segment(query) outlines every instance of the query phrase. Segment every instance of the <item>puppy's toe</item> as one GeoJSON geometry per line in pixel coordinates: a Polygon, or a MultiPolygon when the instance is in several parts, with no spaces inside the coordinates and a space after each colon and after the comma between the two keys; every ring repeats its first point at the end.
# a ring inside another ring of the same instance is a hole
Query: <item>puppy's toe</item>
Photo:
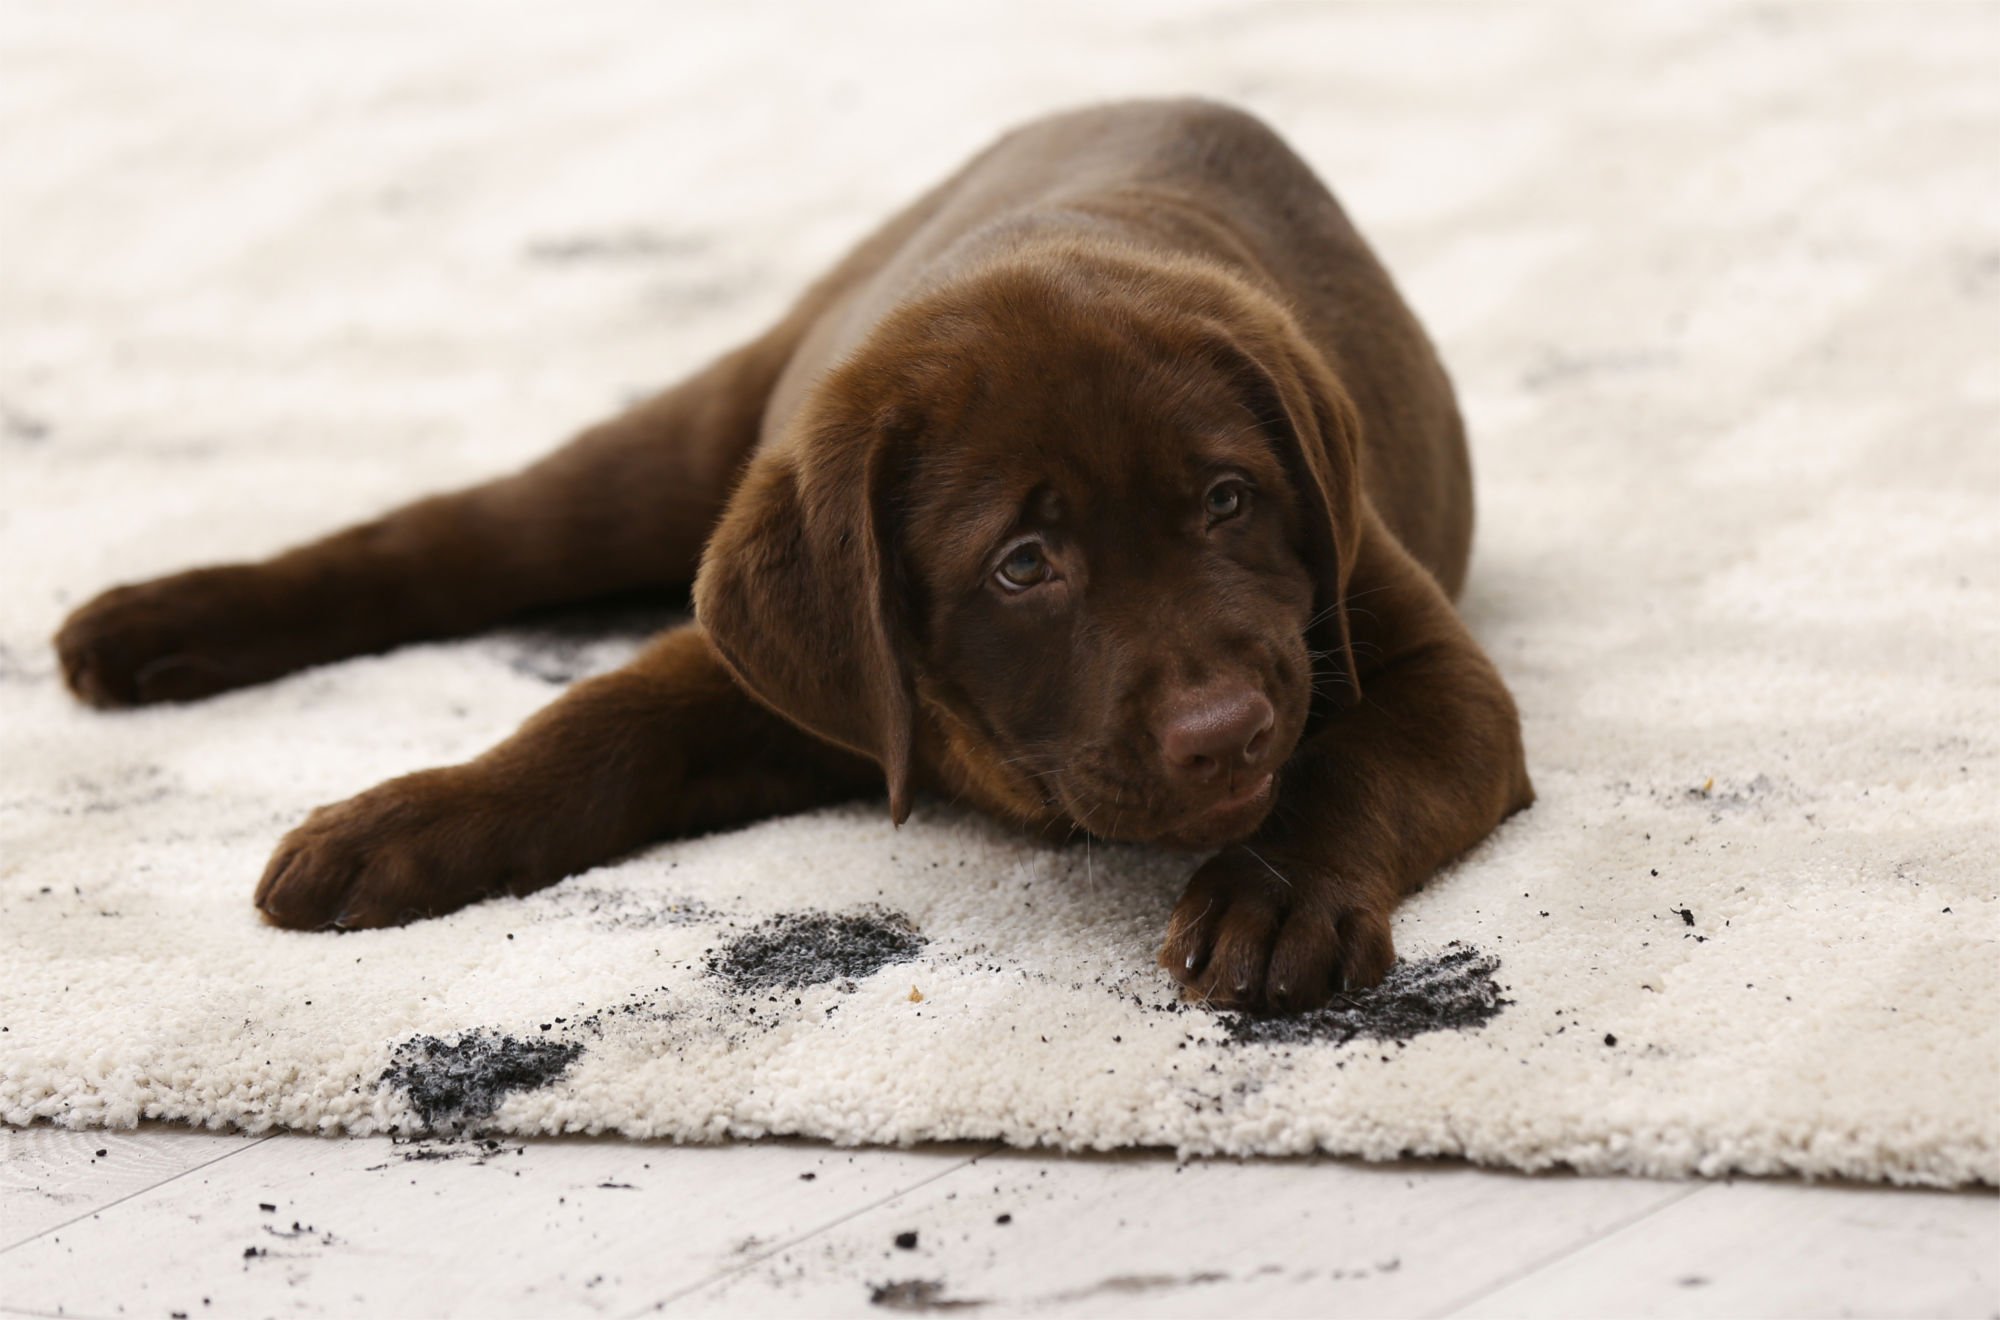
{"type": "Polygon", "coordinates": [[[116,588],[99,596],[71,614],[53,640],[67,685],[80,700],[102,709],[138,704],[138,671],[151,658],[178,648],[178,640],[132,608],[131,588],[116,588]]]}
{"type": "Polygon", "coordinates": [[[1196,873],[1175,909],[1158,961],[1183,986],[1186,999],[1218,1008],[1255,1008],[1262,1005],[1272,949],[1285,916],[1281,895],[1257,876],[1242,874],[1216,858],[1196,873]]]}
{"type": "Polygon", "coordinates": [[[1252,895],[1238,895],[1219,924],[1209,961],[1192,987],[1201,1001],[1215,1008],[1257,1011],[1264,1007],[1268,966],[1284,915],[1275,905],[1252,895]]]}
{"type": "Polygon", "coordinates": [[[287,836],[271,858],[253,896],[255,904],[267,922],[284,928],[314,930],[335,926],[362,862],[332,838],[316,837],[309,824],[287,836]]]}
{"type": "Polygon", "coordinates": [[[1206,867],[1195,873],[1170,917],[1167,933],[1158,957],[1159,965],[1190,991],[1190,998],[1198,997],[1192,989],[1207,980],[1212,955],[1235,895],[1228,880],[1206,867]]]}
{"type": "Polygon", "coordinates": [[[1266,1006],[1272,1013],[1283,1014],[1301,1012],[1324,1005],[1340,987],[1340,950],[1336,924],[1312,912],[1295,912],[1289,917],[1274,944],[1267,974],[1266,1006]]]}
{"type": "Polygon", "coordinates": [[[1332,988],[1351,991],[1372,988],[1382,981],[1396,961],[1389,913],[1370,907],[1355,906],[1344,911],[1337,921],[1340,947],[1340,985],[1332,988]]]}

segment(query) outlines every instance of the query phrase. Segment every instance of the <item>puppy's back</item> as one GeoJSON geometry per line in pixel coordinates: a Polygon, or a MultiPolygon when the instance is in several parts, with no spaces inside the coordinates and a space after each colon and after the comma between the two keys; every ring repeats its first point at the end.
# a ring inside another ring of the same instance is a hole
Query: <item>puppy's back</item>
{"type": "Polygon", "coordinates": [[[898,303],[1035,232],[1147,245],[1224,264],[1290,306],[1312,343],[1340,376],[1361,414],[1365,437],[1364,478],[1370,499],[1390,531],[1456,596],[1469,558],[1472,517],[1471,477],[1462,427],[1450,384],[1433,347],[1388,275],[1326,186],[1272,129],[1245,111],[1201,98],[1120,102],[1051,115],[1011,130],[870,237],[808,295],[814,321],[773,395],[764,430],[771,440],[826,368],[850,354],[898,303]]]}

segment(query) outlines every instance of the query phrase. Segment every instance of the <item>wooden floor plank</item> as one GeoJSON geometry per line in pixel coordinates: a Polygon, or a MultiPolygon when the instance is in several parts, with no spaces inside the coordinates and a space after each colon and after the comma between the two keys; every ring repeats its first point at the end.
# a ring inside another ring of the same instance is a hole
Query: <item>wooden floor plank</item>
{"type": "Polygon", "coordinates": [[[676,1315],[880,1315],[879,1305],[981,1302],[985,1315],[1377,1315],[1422,1314],[1484,1279],[1502,1280],[1521,1260],[1555,1252],[1691,1193],[1687,1184],[1558,1176],[1530,1177],[1443,1164],[1372,1165],[1334,1160],[1177,1162],[1165,1155],[1070,1157],[1011,1152],[988,1158],[743,1269],[665,1308],[676,1315]]]}
{"type": "Polygon", "coordinates": [[[262,1140],[161,1128],[121,1134],[34,1129],[0,1134],[0,1223],[14,1247],[0,1252],[0,1315],[216,1315],[877,1315],[883,1303],[985,1302],[981,1315],[1990,1315],[2000,1310],[2000,1201],[1991,1196],[1779,1183],[1702,1184],[1512,1174],[1447,1164],[1370,1165],[1331,1160],[1177,1162],[1158,1153],[1070,1157],[978,1147],[852,1151],[788,1142],[681,1148],[603,1140],[415,1144],[286,1136],[262,1140]]]}
{"type": "Polygon", "coordinates": [[[72,1130],[46,1126],[0,1127],[0,1254],[75,1220],[207,1164],[255,1145],[260,1138],[155,1125],[131,1130],[72,1130]]]}
{"type": "Polygon", "coordinates": [[[386,1140],[330,1140],[287,1135],[0,1254],[0,1307],[82,1316],[125,1314],[386,1315],[484,1316],[627,1313],[725,1272],[774,1243],[791,1240],[964,1165],[985,1146],[858,1152],[787,1142],[680,1148],[604,1140],[395,1145],[386,1140]]]}
{"type": "Polygon", "coordinates": [[[2000,1313],[2000,1198],[1984,1193],[1952,1193],[1865,1186],[1740,1182],[1716,1185],[1451,1312],[1462,1317],[1884,1316],[1990,1317],[2000,1313]]]}

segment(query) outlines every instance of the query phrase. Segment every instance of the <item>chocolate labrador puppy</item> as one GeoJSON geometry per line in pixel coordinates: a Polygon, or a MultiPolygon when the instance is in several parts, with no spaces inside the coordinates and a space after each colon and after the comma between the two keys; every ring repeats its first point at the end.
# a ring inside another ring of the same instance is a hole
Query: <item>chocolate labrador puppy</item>
{"type": "Polygon", "coordinates": [[[765,334],[517,475],[418,503],[262,562],[205,568],[107,592],[73,613],[55,640],[70,687],[102,707],[191,699],[357,653],[476,630],[530,607],[691,583],[697,622],[662,635],[629,667],[582,683],[479,759],[401,777],[313,814],[281,842],[254,894],[269,921],[301,929],[374,927],[440,914],[498,892],[525,893],[649,843],[880,791],[900,823],[920,790],[966,801],[1022,826],[1206,852],[1171,918],[1159,961],[1193,996],[1219,1006],[1287,1012],[1380,980],[1394,960],[1389,917],[1401,897],[1532,799],[1514,702],[1451,606],[1466,573],[1473,512],[1468,460],[1450,383],[1420,327],[1330,193],[1271,130],[1245,113],[1201,101],[1120,104],[1046,118],[1011,132],[860,244],[765,334]]]}

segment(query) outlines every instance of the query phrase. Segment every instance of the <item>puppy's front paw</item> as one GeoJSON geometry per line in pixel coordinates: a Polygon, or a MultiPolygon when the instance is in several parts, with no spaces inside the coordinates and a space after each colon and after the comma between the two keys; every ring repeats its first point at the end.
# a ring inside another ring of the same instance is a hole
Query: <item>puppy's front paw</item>
{"type": "Polygon", "coordinates": [[[1320,1007],[1338,992],[1377,985],[1395,961],[1388,908],[1324,874],[1238,845],[1215,856],[1194,875],[1174,911],[1159,961],[1183,986],[1185,997],[1211,1006],[1256,1012],[1289,1013],[1320,1007]]]}
{"type": "Polygon", "coordinates": [[[506,888],[515,862],[508,842],[509,822],[518,816],[478,786],[474,772],[463,766],[422,772],[392,780],[348,800],[316,810],[278,845],[255,891],[254,902],[270,923],[296,929],[388,927],[443,914],[506,888]]]}
{"type": "Polygon", "coordinates": [[[107,708],[196,699],[253,681],[257,674],[245,672],[245,634],[256,618],[258,591],[253,569],[243,565],[198,570],[108,590],[72,612],[53,639],[66,682],[76,696],[90,705],[107,708]]]}

